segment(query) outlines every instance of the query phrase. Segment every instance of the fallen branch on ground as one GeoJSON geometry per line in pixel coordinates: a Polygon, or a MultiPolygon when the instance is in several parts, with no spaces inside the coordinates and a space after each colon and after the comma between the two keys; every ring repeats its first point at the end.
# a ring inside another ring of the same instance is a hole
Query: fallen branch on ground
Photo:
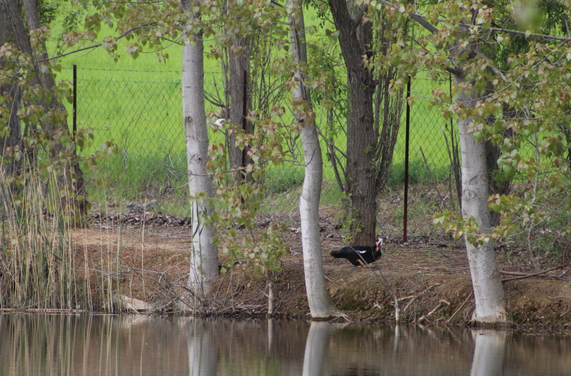
{"type": "Polygon", "coordinates": [[[441,284],[437,283],[430,286],[419,294],[414,297],[405,307],[403,310],[403,312],[407,312],[406,311],[411,304],[419,297],[423,295],[428,291],[434,287],[435,287],[441,284]]]}
{"type": "Polygon", "coordinates": [[[569,266],[566,264],[562,264],[556,267],[535,273],[526,273],[516,272],[504,271],[500,270],[501,274],[513,275],[517,277],[503,279],[502,282],[520,279],[530,278],[532,277],[548,279],[563,280],[570,280],[562,277],[568,272],[566,271],[559,276],[544,275],[546,273],[563,268],[569,266]]]}
{"type": "Polygon", "coordinates": [[[447,321],[447,324],[454,318],[457,313],[461,310],[471,297],[473,293],[473,291],[470,291],[470,293],[465,300],[460,306],[447,321]]]}
{"type": "Polygon", "coordinates": [[[447,301],[442,299],[443,300],[440,300],[438,305],[426,315],[421,316],[417,321],[419,323],[423,322],[424,321],[428,321],[428,317],[429,317],[437,311],[442,308],[446,306],[450,307],[450,302],[447,301]]]}

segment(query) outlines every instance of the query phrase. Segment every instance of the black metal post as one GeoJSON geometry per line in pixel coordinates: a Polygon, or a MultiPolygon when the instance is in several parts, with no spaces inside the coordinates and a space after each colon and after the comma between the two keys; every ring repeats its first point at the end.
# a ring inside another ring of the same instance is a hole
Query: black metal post
{"type": "Polygon", "coordinates": [[[404,184],[404,204],[403,227],[403,242],[407,242],[408,200],[409,171],[409,141],[410,119],[410,109],[409,100],[411,93],[411,78],[409,75],[409,79],[407,84],[406,107],[406,113],[405,136],[405,161],[404,184]]]}
{"type": "Polygon", "coordinates": [[[77,130],[77,67],[74,63],[73,68],[73,102],[72,107],[73,105],[72,114],[72,135],[75,143],[75,139],[77,130]]]}
{"type": "MultiPolygon", "coordinates": [[[[452,167],[455,181],[456,189],[460,211],[462,213],[462,185],[460,171],[460,162],[459,158],[458,147],[454,133],[454,121],[451,117],[450,122],[450,132],[452,152],[452,167]]],[[[453,103],[452,84],[452,76],[450,73],[449,78],[449,84],[450,102],[453,103]]]]}
{"type": "MultiPolygon", "coordinates": [[[[242,126],[245,134],[247,131],[247,113],[248,105],[247,107],[248,93],[247,91],[248,87],[248,71],[244,69],[243,76],[243,98],[242,121],[242,126]]],[[[248,162],[247,154],[248,152],[248,148],[246,145],[242,151],[242,166],[244,169],[242,173],[243,180],[246,181],[246,177],[247,175],[245,171],[245,167],[247,166],[248,162]]]]}

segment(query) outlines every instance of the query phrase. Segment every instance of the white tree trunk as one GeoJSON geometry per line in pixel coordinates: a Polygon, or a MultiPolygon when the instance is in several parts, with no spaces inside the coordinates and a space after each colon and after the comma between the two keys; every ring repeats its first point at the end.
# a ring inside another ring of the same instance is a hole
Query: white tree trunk
{"type": "MultiPolygon", "coordinates": [[[[204,102],[204,93],[203,42],[200,35],[186,35],[195,40],[187,41],[182,48],[182,89],[184,124],[185,128],[189,186],[192,214],[192,253],[190,261],[190,271],[188,287],[198,298],[203,296],[209,292],[212,282],[218,278],[218,253],[217,248],[213,241],[215,233],[211,226],[206,226],[204,220],[213,209],[212,205],[209,201],[214,195],[211,177],[207,174],[206,165],[208,158],[208,135],[204,102]]],[[[194,15],[187,13],[190,20],[194,15]]],[[[188,0],[182,4],[188,6],[188,0]]]]}
{"type": "MultiPolygon", "coordinates": [[[[488,180],[485,150],[485,144],[475,140],[469,128],[472,118],[458,119],[459,132],[462,160],[461,164],[462,176],[462,216],[465,220],[474,217],[483,234],[491,231],[489,208],[487,203],[488,197],[488,180]]],[[[480,323],[502,323],[507,321],[505,295],[497,266],[493,242],[489,241],[482,246],[476,247],[466,240],[466,245],[475,299],[475,310],[471,320],[480,323]]],[[[474,107],[476,98],[467,96],[463,91],[458,94],[456,101],[474,107]]],[[[461,83],[465,80],[461,77],[456,77],[456,82],[461,83]]]]}
{"type": "MultiPolygon", "coordinates": [[[[322,182],[322,156],[314,116],[309,116],[302,120],[298,109],[295,114],[300,121],[301,126],[301,136],[305,161],[305,175],[300,200],[300,211],[306,291],[311,314],[313,319],[321,319],[331,317],[337,310],[332,302],[325,284],[321,250],[319,219],[319,206],[322,182]]],[[[305,106],[305,114],[312,114],[309,92],[304,84],[302,73],[299,68],[299,64],[308,62],[305,43],[305,33],[301,0],[288,0],[287,4],[289,16],[290,47],[292,58],[298,66],[295,73],[295,79],[298,83],[292,90],[294,106],[305,106]]]]}

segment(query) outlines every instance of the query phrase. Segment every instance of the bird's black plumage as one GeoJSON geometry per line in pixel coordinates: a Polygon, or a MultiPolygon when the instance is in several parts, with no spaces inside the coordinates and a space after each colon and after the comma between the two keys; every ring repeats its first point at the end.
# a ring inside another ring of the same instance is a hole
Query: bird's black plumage
{"type": "Polygon", "coordinates": [[[378,238],[375,246],[364,246],[344,247],[338,250],[334,250],[329,253],[335,258],[344,258],[348,260],[352,265],[358,266],[372,263],[379,259],[382,255],[382,251],[381,247],[382,243],[382,238],[378,238]]]}

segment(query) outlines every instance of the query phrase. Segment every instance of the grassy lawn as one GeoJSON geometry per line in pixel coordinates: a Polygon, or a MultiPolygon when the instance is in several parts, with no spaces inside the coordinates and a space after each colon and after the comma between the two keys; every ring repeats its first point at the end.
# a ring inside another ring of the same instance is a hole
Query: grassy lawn
{"type": "MultiPolygon", "coordinates": [[[[120,152],[102,162],[97,173],[88,174],[106,188],[105,194],[114,193],[114,200],[128,200],[160,195],[174,191],[182,198],[186,192],[186,161],[181,96],[181,50],[179,45],[172,45],[165,50],[171,57],[164,63],[158,63],[153,53],[143,53],[135,60],[123,53],[125,41],[120,41],[119,53],[123,56],[116,62],[101,48],[67,56],[60,61],[63,68],[56,78],[71,81],[73,64],[78,66],[78,127],[91,128],[96,138],[93,145],[84,152],[90,153],[97,149],[103,142],[111,140],[118,144],[120,152]]],[[[429,108],[428,101],[434,82],[424,79],[418,79],[413,82],[413,94],[419,98],[411,112],[410,153],[412,182],[447,178],[449,174],[449,159],[443,132],[448,132],[447,127],[436,108],[429,108]]],[[[266,172],[266,187],[274,193],[284,191],[303,182],[303,166],[286,164],[278,166],[268,166],[266,172]]],[[[394,162],[389,180],[390,185],[401,184],[404,172],[404,114],[394,157],[394,162]]],[[[324,202],[337,202],[340,197],[333,170],[326,156],[326,148],[322,146],[324,157],[324,202]]],[[[205,59],[205,84],[207,92],[211,94],[222,91],[221,69],[217,60],[205,59]]],[[[341,150],[345,149],[346,140],[343,132],[339,132],[336,140],[341,150]]],[[[219,132],[211,135],[212,142],[223,142],[223,135],[219,132]]],[[[324,111],[317,107],[318,124],[324,124],[324,111]]],[[[313,12],[308,12],[309,24],[317,24],[318,20],[313,12]]],[[[287,125],[291,121],[291,115],[285,115],[281,121],[287,125]]],[[[217,108],[207,102],[207,112],[215,112],[217,108]]],[[[101,32],[102,36],[113,34],[111,30],[101,32]]]]}
{"type": "MultiPolygon", "coordinates": [[[[138,197],[142,191],[155,192],[165,186],[180,186],[185,184],[186,157],[185,153],[184,130],[181,119],[182,107],[180,92],[180,80],[176,78],[162,81],[152,81],[143,72],[103,71],[104,77],[97,77],[98,70],[78,69],[78,126],[91,128],[96,138],[92,147],[85,152],[91,152],[105,141],[112,140],[118,144],[120,152],[103,163],[100,169],[105,175],[111,186],[115,186],[127,196],[138,197]],[[128,78],[129,73],[139,73],[137,80],[128,78]]],[[[449,161],[443,130],[447,131],[446,125],[440,117],[437,109],[429,108],[426,100],[420,99],[412,109],[410,138],[411,182],[447,178],[449,161]]],[[[298,165],[268,166],[267,176],[268,188],[276,193],[292,185],[300,184],[303,178],[303,167],[298,165]]],[[[394,156],[394,163],[389,181],[391,185],[400,184],[404,177],[404,116],[394,156]]],[[[327,181],[334,183],[335,179],[333,169],[326,156],[326,148],[322,146],[324,161],[324,176],[327,181]]],[[[219,132],[210,135],[213,142],[223,142],[223,135],[219,132]]],[[[324,194],[338,196],[336,184],[328,184],[327,189],[337,191],[324,194]]],[[[337,139],[344,150],[346,141],[342,133],[337,139]]],[[[155,77],[159,76],[159,72],[153,72],[155,77]]],[[[217,79],[214,75],[209,79],[217,79]]]]}

